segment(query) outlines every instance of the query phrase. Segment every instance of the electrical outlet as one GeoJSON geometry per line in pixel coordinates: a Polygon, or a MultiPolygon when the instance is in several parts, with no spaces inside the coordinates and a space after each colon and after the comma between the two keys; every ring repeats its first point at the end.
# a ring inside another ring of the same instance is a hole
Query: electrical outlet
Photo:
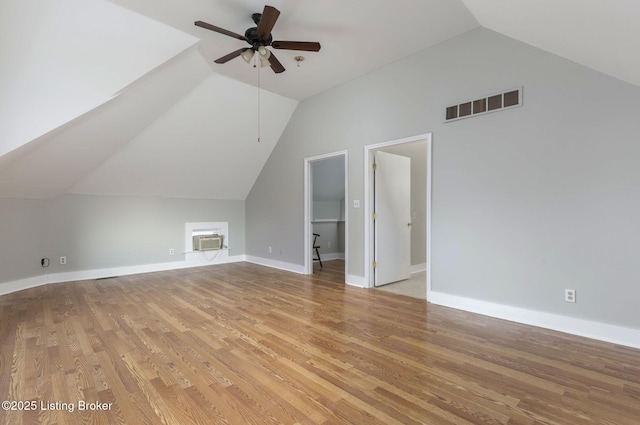
{"type": "Polygon", "coordinates": [[[283,255],[284,251],[281,247],[280,251],[280,255],[283,255]]]}
{"type": "Polygon", "coordinates": [[[169,255],[173,255],[175,254],[175,250],[172,248],[170,248],[169,251],[169,255]]]}
{"type": "Polygon", "coordinates": [[[574,289],[565,289],[565,300],[566,302],[575,303],[576,301],[576,290],[574,289]]]}
{"type": "Polygon", "coordinates": [[[272,252],[272,247],[268,247],[268,253],[271,254],[272,252]]]}
{"type": "Polygon", "coordinates": [[[59,261],[60,265],[66,265],[67,263],[67,257],[65,256],[61,256],[59,261]]]}
{"type": "Polygon", "coordinates": [[[332,248],[331,247],[331,242],[328,242],[327,245],[328,245],[328,249],[332,248]]]}

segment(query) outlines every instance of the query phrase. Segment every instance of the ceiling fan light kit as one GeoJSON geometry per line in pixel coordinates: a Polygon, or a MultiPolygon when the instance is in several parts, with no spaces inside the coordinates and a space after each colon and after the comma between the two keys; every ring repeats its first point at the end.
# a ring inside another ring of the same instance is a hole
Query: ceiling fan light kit
{"type": "MultiPolygon", "coordinates": [[[[271,47],[274,49],[308,51],[317,52],[321,49],[320,42],[292,41],[274,41],[271,32],[281,12],[274,7],[266,5],[262,13],[254,13],[251,17],[257,26],[246,29],[244,36],[202,21],[194,21],[195,25],[206,29],[244,41],[252,46],[248,48],[242,48],[235,51],[215,60],[215,63],[223,64],[241,55],[244,61],[250,64],[257,51],[261,67],[270,66],[275,73],[280,73],[285,71],[284,67],[276,57],[267,47],[271,47]]],[[[296,58],[298,65],[300,61],[296,58]]]]}
{"type": "Polygon", "coordinates": [[[254,55],[254,51],[250,49],[247,49],[243,52],[242,52],[241,56],[245,62],[249,64],[252,60],[254,55]]]}

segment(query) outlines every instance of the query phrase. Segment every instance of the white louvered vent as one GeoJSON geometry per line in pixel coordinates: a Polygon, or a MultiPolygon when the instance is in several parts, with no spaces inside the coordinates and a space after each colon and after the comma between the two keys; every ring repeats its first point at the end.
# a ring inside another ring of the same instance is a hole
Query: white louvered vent
{"type": "Polygon", "coordinates": [[[489,113],[512,108],[522,106],[522,96],[523,88],[521,87],[490,95],[471,101],[467,101],[454,105],[448,106],[445,111],[445,122],[453,121],[489,113]]]}

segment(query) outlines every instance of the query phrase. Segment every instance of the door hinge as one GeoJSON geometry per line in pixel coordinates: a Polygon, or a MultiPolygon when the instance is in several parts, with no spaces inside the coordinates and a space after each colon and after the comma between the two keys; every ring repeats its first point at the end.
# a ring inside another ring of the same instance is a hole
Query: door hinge
{"type": "Polygon", "coordinates": [[[377,268],[377,262],[374,261],[372,264],[372,266],[374,269],[377,268]]]}
{"type": "Polygon", "coordinates": [[[377,170],[377,163],[373,163],[372,166],[373,170],[377,170]]]}
{"type": "Polygon", "coordinates": [[[377,215],[374,211],[374,213],[372,213],[372,219],[375,219],[373,220],[377,219],[377,215]]]}

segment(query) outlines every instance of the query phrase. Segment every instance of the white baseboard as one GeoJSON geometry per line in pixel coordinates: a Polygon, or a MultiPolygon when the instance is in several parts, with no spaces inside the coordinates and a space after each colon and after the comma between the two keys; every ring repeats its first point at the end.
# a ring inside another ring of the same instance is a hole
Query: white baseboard
{"type": "Polygon", "coordinates": [[[246,261],[252,263],[265,266],[274,268],[299,274],[305,274],[304,266],[296,264],[274,260],[268,258],[253,256],[246,256],[246,261]]]}
{"type": "Polygon", "coordinates": [[[44,285],[48,283],[46,275],[37,276],[8,282],[0,283],[0,296],[22,290],[44,285]]]}
{"type": "Polygon", "coordinates": [[[571,334],[635,348],[640,348],[640,330],[636,329],[548,313],[477,300],[454,295],[431,291],[428,295],[428,301],[435,304],[484,315],[571,334]]]}
{"type": "MultiPolygon", "coordinates": [[[[549,329],[640,349],[640,330],[614,325],[515,307],[467,298],[439,292],[431,291],[428,295],[428,301],[435,304],[516,322],[549,329]]],[[[216,262],[192,262],[182,261],[81,271],[42,275],[14,281],[0,283],[0,295],[6,294],[47,284],[83,280],[88,280],[114,276],[119,276],[204,266],[212,264],[219,264],[245,261],[304,275],[304,266],[259,257],[239,255],[226,257],[216,262]]],[[[348,285],[365,288],[365,277],[347,274],[345,278],[348,285]]]]}
{"type": "Polygon", "coordinates": [[[361,276],[346,274],[345,277],[346,284],[353,286],[362,288],[366,288],[366,285],[365,278],[361,276]]]}
{"type": "MultiPolygon", "coordinates": [[[[338,252],[335,252],[331,253],[321,253],[321,257],[322,261],[328,261],[340,259],[343,260],[345,259],[345,253],[338,252]]],[[[317,262],[317,259],[313,261],[317,262]]]]}
{"type": "Polygon", "coordinates": [[[135,274],[155,272],[205,266],[210,265],[246,261],[246,257],[242,254],[237,256],[226,256],[220,259],[212,261],[200,260],[190,260],[141,265],[78,271],[48,274],[20,280],[0,283],[0,295],[3,295],[18,291],[48,284],[86,280],[90,280],[109,277],[131,275],[135,274]]]}
{"type": "Polygon", "coordinates": [[[411,274],[418,273],[426,271],[427,267],[426,263],[422,263],[422,264],[411,265],[410,270],[410,272],[411,274]]]}
{"type": "MultiPolygon", "coordinates": [[[[363,288],[367,288],[366,280],[365,277],[347,274],[345,275],[346,283],[352,286],[363,288]]],[[[426,271],[426,263],[411,266],[410,274],[418,273],[426,271]]]]}

